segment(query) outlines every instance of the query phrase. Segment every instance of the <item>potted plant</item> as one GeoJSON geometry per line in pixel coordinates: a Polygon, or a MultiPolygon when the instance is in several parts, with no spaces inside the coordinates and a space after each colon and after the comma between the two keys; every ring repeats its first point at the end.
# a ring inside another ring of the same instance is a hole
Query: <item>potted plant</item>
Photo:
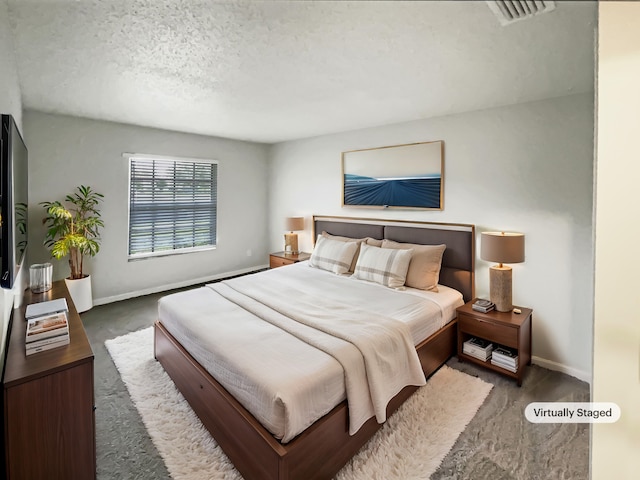
{"type": "Polygon", "coordinates": [[[80,185],[74,193],[66,196],[64,202],[55,201],[39,203],[46,209],[46,215],[43,222],[47,229],[44,244],[50,251],[53,258],[60,259],[68,255],[71,273],[69,277],[65,279],[69,292],[78,312],[82,312],[92,308],[91,277],[83,272],[83,262],[84,256],[94,256],[98,253],[100,246],[100,228],[104,226],[98,207],[104,196],[92,190],[90,186],[80,185]]]}

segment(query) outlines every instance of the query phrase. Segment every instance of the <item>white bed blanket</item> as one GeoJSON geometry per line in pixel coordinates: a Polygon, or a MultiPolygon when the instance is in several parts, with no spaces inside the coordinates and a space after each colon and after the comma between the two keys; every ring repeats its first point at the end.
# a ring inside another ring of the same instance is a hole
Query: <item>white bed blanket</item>
{"type": "Polygon", "coordinates": [[[402,323],[378,314],[372,314],[350,304],[335,301],[323,302],[314,295],[296,288],[290,288],[284,291],[275,283],[265,282],[261,276],[246,276],[233,281],[214,284],[208,286],[229,300],[335,358],[344,369],[350,422],[350,434],[354,435],[364,423],[374,415],[379,423],[386,421],[386,405],[406,385],[425,385],[425,378],[408,327],[402,323]]]}
{"type": "MultiPolygon", "coordinates": [[[[332,355],[310,345],[288,332],[254,315],[250,310],[228,300],[208,286],[168,295],[160,299],[158,306],[158,319],[195,359],[275,436],[285,444],[348,397],[344,369],[332,355]]],[[[294,265],[268,270],[252,276],[254,281],[279,291],[304,312],[316,312],[321,307],[330,310],[335,302],[341,308],[354,304],[370,318],[377,316],[390,317],[404,324],[411,332],[412,344],[417,345],[455,317],[455,308],[463,303],[461,294],[444,286],[439,293],[416,291],[395,291],[386,287],[340,276],[308,266],[305,261],[294,265]],[[307,306],[302,306],[303,295],[307,306]]],[[[356,348],[341,338],[325,335],[322,340],[347,355],[356,348]]],[[[242,287],[247,276],[223,282],[227,291],[242,287]]],[[[252,299],[253,309],[268,310],[273,318],[282,314],[252,299]]],[[[299,323],[290,329],[314,331],[310,326],[299,323]]],[[[360,362],[364,370],[364,361],[361,357],[360,362]]]]}

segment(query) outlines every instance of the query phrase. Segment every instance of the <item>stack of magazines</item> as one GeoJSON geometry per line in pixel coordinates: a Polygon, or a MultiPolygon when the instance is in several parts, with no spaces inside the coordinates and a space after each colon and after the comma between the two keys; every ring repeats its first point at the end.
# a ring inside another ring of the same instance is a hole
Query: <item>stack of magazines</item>
{"type": "Polygon", "coordinates": [[[486,340],[479,338],[473,337],[463,343],[463,353],[478,359],[482,361],[486,361],[492,356],[493,344],[486,340]]]}
{"type": "Polygon", "coordinates": [[[518,360],[517,351],[509,349],[505,347],[499,346],[493,350],[493,352],[491,360],[491,364],[495,365],[510,371],[517,374],[518,360]]]}
{"type": "Polygon", "coordinates": [[[486,313],[494,309],[496,305],[489,300],[483,299],[477,299],[472,305],[472,309],[479,312],[486,313]]]}
{"type": "Polygon", "coordinates": [[[65,299],[60,299],[47,302],[41,302],[36,304],[28,305],[25,316],[27,321],[26,335],[25,339],[26,355],[28,355],[70,344],[67,310],[67,305],[65,299]]]}

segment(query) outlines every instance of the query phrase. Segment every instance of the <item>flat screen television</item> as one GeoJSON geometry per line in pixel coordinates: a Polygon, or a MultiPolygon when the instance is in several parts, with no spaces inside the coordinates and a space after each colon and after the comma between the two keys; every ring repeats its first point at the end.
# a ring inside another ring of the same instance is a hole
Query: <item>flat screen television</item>
{"type": "Polygon", "coordinates": [[[27,242],[28,172],[28,154],[27,149],[13,117],[7,114],[1,114],[0,167],[0,251],[1,258],[0,287],[7,289],[12,289],[26,254],[27,242]]]}

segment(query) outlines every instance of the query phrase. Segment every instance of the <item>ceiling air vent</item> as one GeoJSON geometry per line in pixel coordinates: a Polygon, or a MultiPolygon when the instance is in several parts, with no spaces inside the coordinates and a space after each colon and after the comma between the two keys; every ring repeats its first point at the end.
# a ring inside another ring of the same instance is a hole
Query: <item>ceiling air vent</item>
{"type": "Polygon", "coordinates": [[[497,17],[502,25],[506,25],[517,21],[526,19],[542,13],[550,12],[556,8],[556,3],[552,0],[487,0],[486,2],[490,8],[497,17]]]}

